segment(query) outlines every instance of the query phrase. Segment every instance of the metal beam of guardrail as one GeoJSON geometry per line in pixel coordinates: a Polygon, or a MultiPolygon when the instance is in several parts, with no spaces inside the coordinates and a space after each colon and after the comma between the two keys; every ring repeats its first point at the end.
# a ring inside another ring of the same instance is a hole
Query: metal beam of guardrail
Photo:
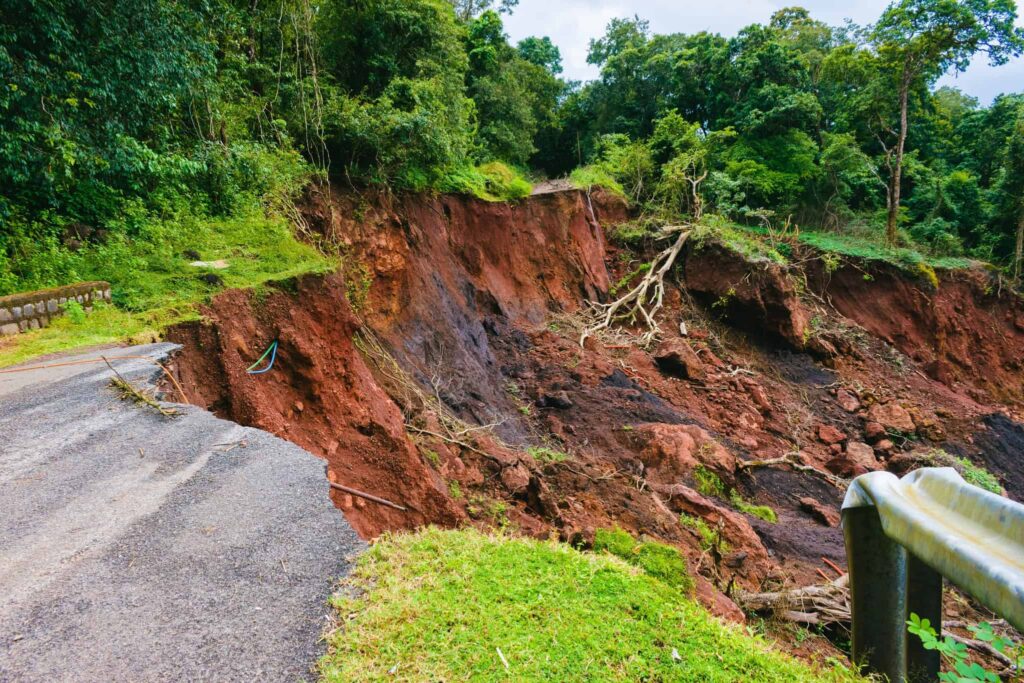
{"type": "Polygon", "coordinates": [[[943,576],[1019,629],[1024,631],[1024,506],[966,483],[952,468],[923,468],[900,479],[888,472],[873,472],[854,479],[847,493],[842,512],[851,590],[853,660],[866,666],[869,671],[885,674],[892,683],[936,681],[939,670],[939,653],[924,650],[916,639],[909,639],[905,621],[912,612],[941,625],[942,581],[943,576]]]}

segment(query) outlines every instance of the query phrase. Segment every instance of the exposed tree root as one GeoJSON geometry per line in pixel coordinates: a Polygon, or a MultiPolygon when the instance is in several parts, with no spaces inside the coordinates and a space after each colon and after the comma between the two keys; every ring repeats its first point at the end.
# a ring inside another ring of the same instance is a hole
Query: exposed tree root
{"type": "Polygon", "coordinates": [[[661,230],[663,237],[677,236],[672,245],[658,254],[652,261],[649,268],[639,283],[623,296],[608,304],[591,303],[594,322],[584,328],[580,340],[581,347],[589,336],[609,328],[617,320],[642,321],[648,330],[640,338],[641,345],[648,346],[661,331],[656,318],[664,303],[665,277],[670,272],[683,248],[692,230],[691,224],[665,226],[661,230]]]}

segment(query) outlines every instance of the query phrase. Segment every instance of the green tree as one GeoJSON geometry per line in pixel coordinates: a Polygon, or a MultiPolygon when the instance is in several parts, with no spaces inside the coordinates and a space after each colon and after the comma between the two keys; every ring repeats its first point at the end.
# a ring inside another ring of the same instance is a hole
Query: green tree
{"type": "Polygon", "coordinates": [[[368,0],[357,3],[336,1],[324,4],[318,26],[325,66],[337,86],[325,103],[325,127],[333,160],[342,162],[350,175],[395,183],[402,188],[422,189],[430,186],[447,171],[467,162],[472,145],[474,104],[465,94],[465,81],[469,63],[462,41],[464,30],[457,22],[450,4],[444,0],[368,0]]]}
{"type": "Polygon", "coordinates": [[[450,0],[455,10],[457,16],[462,22],[467,22],[485,12],[494,9],[498,12],[503,13],[511,13],[518,4],[520,0],[450,0]]]}
{"type": "Polygon", "coordinates": [[[1001,209],[1002,219],[1010,226],[1014,228],[1013,272],[1015,281],[1020,285],[1021,279],[1022,260],[1024,260],[1024,111],[1018,118],[1008,141],[1006,159],[998,188],[1002,203],[1001,209]]]}
{"type": "Polygon", "coordinates": [[[888,7],[872,30],[871,38],[885,66],[896,75],[895,90],[897,100],[898,118],[895,144],[886,150],[886,158],[890,171],[886,228],[886,239],[891,245],[896,242],[906,141],[909,127],[909,101],[912,88],[921,83],[930,84],[951,68],[961,71],[967,67],[973,55],[980,51],[985,52],[992,64],[1000,64],[1024,50],[1024,30],[1014,27],[1016,8],[1013,0],[899,0],[888,7]]]}

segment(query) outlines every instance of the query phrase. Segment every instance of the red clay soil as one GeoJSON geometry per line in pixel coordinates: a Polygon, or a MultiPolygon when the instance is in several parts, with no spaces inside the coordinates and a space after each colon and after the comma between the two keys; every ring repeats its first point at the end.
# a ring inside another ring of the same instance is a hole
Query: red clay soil
{"type": "Polygon", "coordinates": [[[920,282],[880,270],[870,282],[843,269],[826,279],[812,260],[805,274],[817,296],[796,285],[798,273],[746,260],[716,244],[687,249],[663,316],[665,332],[660,347],[644,351],[614,335],[578,344],[582,308],[587,300],[602,299],[630,260],[606,243],[602,227],[625,219],[625,207],[609,197],[555,191],[511,206],[451,197],[364,198],[338,193],[310,197],[306,219],[323,238],[343,248],[345,271],[326,278],[305,278],[259,294],[229,291],[209,305],[203,322],[179,326],[169,337],[183,346],[176,369],[191,398],[227,418],[271,431],[325,458],[331,479],[408,506],[407,514],[335,492],[334,499],[363,537],[424,524],[512,525],[528,534],[588,545],[597,528],[616,526],[681,547],[698,579],[698,597],[718,614],[738,620],[745,618],[725,593],[821,581],[822,558],[844,564],[842,537],[834,523],[844,491],[831,481],[895,463],[925,462],[938,447],[991,465],[1013,495],[1021,495],[1019,455],[1006,449],[1001,435],[1024,435],[1012,411],[993,401],[1018,396],[1022,377],[1013,353],[1023,350],[1016,299],[987,294],[981,274],[942,274],[938,292],[924,292],[920,282]],[[274,371],[250,377],[245,370],[275,338],[280,343],[274,371]],[[742,462],[788,455],[820,474],[779,467],[743,467],[742,462]],[[771,524],[741,510],[740,500],[773,508],[780,521],[771,524]],[[397,362],[355,345],[372,334],[397,362]],[[696,518],[715,533],[711,542],[694,526],[696,518]],[[450,411],[465,423],[455,427],[443,414],[450,411]],[[714,306],[727,293],[728,306],[714,306]]]}

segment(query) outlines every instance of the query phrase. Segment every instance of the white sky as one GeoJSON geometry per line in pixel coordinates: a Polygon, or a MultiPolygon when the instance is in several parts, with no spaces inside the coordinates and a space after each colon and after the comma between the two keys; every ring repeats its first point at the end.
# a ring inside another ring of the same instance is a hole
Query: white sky
{"type": "MultiPolygon", "coordinates": [[[[658,33],[693,33],[705,30],[731,37],[741,28],[752,23],[766,23],[776,9],[796,5],[806,7],[814,18],[839,26],[846,17],[861,25],[874,22],[890,0],[645,0],[521,0],[513,15],[504,17],[507,32],[514,42],[531,35],[549,36],[562,52],[566,78],[588,80],[598,77],[598,70],[585,62],[589,40],[602,35],[607,24],[613,17],[630,17],[635,14],[650,21],[652,31],[658,33]]],[[[999,93],[1024,91],[1024,59],[1017,59],[1002,67],[991,68],[983,56],[978,56],[970,68],[957,76],[948,75],[940,82],[951,84],[978,98],[986,105],[999,93]]],[[[1024,16],[1018,21],[1024,26],[1024,16]]]]}

